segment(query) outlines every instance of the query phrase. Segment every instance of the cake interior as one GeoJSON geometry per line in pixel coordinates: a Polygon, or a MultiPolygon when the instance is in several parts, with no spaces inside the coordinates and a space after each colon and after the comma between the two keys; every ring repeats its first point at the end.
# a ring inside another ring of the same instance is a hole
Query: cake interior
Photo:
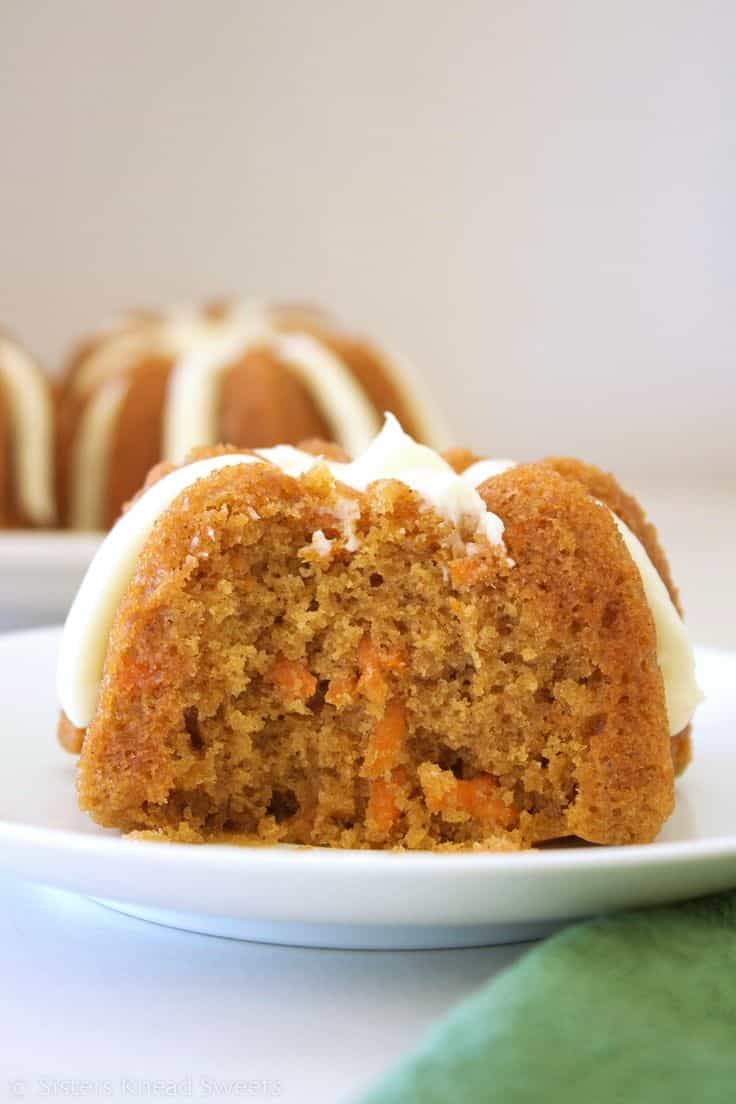
{"type": "MultiPolygon", "coordinates": [[[[408,489],[395,481],[375,484],[363,495],[336,484],[322,466],[295,481],[264,465],[223,471],[190,490],[158,523],[117,617],[95,720],[88,731],[79,775],[80,804],[104,825],[196,841],[228,836],[342,847],[513,848],[566,834],[589,744],[620,706],[620,691],[594,662],[579,625],[563,640],[523,594],[503,547],[472,543],[472,538],[423,507],[408,489]],[[239,509],[232,509],[234,481],[238,481],[239,509]]],[[[598,830],[612,834],[604,815],[598,830]]]]}

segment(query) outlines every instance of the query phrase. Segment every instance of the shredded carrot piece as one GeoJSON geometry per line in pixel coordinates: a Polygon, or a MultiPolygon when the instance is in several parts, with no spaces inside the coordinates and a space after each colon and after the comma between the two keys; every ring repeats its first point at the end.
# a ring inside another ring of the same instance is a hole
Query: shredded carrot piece
{"type": "Polygon", "coordinates": [[[484,822],[491,822],[505,828],[512,828],[518,823],[518,812],[511,806],[506,804],[499,795],[499,785],[491,774],[481,774],[470,780],[456,779],[447,772],[442,771],[442,788],[425,793],[425,799],[431,812],[448,812],[463,811],[474,819],[484,822]]]}
{"type": "Polygon", "coordinates": [[[317,680],[310,672],[304,663],[290,660],[284,657],[279,657],[274,661],[266,675],[267,680],[273,683],[291,697],[306,700],[313,696],[317,687],[317,680]]]}
{"type": "Polygon", "coordinates": [[[394,671],[401,671],[405,669],[406,665],[406,658],[404,652],[399,648],[379,653],[380,663],[385,670],[394,671]]]}
{"type": "Polygon", "coordinates": [[[354,698],[357,686],[357,678],[351,675],[346,676],[331,678],[329,687],[325,696],[325,701],[329,704],[337,706],[349,703],[354,698]]]}
{"type": "Polygon", "coordinates": [[[382,832],[388,832],[391,828],[400,814],[395,798],[394,788],[391,782],[380,779],[376,779],[371,783],[369,800],[366,815],[367,822],[382,832]]]}
{"type": "Polygon", "coordinates": [[[378,651],[367,633],[362,638],[358,647],[358,663],[361,674],[358,683],[358,690],[371,702],[381,705],[385,703],[389,690],[388,682],[384,676],[385,671],[401,671],[405,666],[406,662],[403,653],[398,649],[387,651],[378,651]]]}
{"type": "Polygon", "coordinates": [[[388,685],[382,673],[379,657],[368,635],[362,638],[358,648],[358,661],[360,672],[360,677],[358,681],[358,689],[368,700],[380,705],[385,703],[388,693],[388,685]]]}
{"type": "Polygon", "coordinates": [[[470,586],[480,582],[487,578],[490,572],[490,565],[486,557],[480,556],[469,556],[464,558],[451,561],[449,566],[452,582],[459,586],[470,586]]]}
{"type": "Polygon", "coordinates": [[[517,822],[517,812],[498,796],[498,784],[491,775],[482,774],[471,780],[457,780],[456,791],[457,806],[466,811],[476,820],[490,819],[503,827],[510,828],[517,822]]]}
{"type": "Polygon", "coordinates": [[[376,778],[395,767],[402,747],[407,728],[406,710],[400,702],[393,701],[388,704],[382,717],[376,724],[368,747],[366,759],[366,772],[369,777],[376,778]]]}

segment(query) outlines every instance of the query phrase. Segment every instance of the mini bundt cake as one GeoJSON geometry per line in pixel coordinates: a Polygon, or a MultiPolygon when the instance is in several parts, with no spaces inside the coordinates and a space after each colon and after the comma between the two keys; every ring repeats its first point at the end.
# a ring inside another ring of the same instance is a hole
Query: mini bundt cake
{"type": "Polygon", "coordinates": [[[41,368],[26,350],[6,332],[0,330],[0,528],[52,526],[56,519],[54,483],[54,401],[50,384],[41,368]]]}
{"type": "Polygon", "coordinates": [[[59,436],[59,498],[65,523],[75,529],[107,529],[157,461],[181,462],[193,447],[213,445],[224,440],[239,447],[256,448],[314,438],[331,438],[353,453],[362,451],[379,428],[382,412],[393,411],[417,438],[437,445],[439,436],[419,389],[408,385],[405,366],[367,340],[345,333],[325,312],[302,306],[227,303],[198,310],[177,310],[164,314],[133,312],[77,349],[64,375],[59,436]]]}
{"type": "Polygon", "coordinates": [[[652,841],[674,807],[673,737],[685,735],[698,697],[691,651],[661,550],[638,505],[598,470],[568,459],[518,465],[439,453],[413,442],[390,416],[379,436],[354,463],[326,448],[323,455],[286,446],[245,453],[225,449],[197,450],[184,466],[160,468],[104,541],[68,616],[59,664],[62,741],[79,747],[79,805],[103,826],[185,841],[239,838],[351,848],[516,849],[568,835],[607,845],[652,841]]]}

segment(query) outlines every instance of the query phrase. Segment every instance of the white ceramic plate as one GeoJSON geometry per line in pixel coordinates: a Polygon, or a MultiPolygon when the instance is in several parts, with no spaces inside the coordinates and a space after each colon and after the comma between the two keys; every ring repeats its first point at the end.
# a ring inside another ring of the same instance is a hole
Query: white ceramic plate
{"type": "Polygon", "coordinates": [[[0,636],[0,701],[2,705],[2,795],[0,802],[0,867],[34,881],[88,895],[134,915],[191,930],[269,942],[348,947],[429,947],[473,945],[531,938],[573,918],[624,908],[678,900],[736,886],[736,803],[733,795],[736,776],[736,653],[698,650],[699,678],[708,699],[698,712],[695,761],[678,785],[677,809],[657,842],[645,847],[615,848],[572,847],[513,854],[446,854],[349,852],[281,847],[191,846],[129,840],[99,828],[77,810],[74,793],[74,760],[56,746],[54,672],[60,630],[44,629],[0,636]]]}
{"type": "Polygon", "coordinates": [[[102,538],[102,534],[90,533],[14,531],[2,531],[0,535],[0,630],[58,622],[63,620],[85,572],[102,538]]]}

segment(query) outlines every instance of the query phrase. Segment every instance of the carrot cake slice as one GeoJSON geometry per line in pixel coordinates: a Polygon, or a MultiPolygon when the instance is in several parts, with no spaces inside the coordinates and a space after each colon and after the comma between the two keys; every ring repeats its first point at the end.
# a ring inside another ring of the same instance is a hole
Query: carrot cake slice
{"type": "Polygon", "coordinates": [[[574,460],[555,459],[529,464],[477,460],[466,452],[442,455],[413,441],[389,415],[380,434],[353,462],[330,446],[316,452],[283,445],[244,453],[225,448],[195,451],[184,466],[161,468],[105,539],[79,591],[65,627],[58,677],[63,742],[81,748],[77,786],[81,807],[103,826],[192,842],[234,837],[346,848],[517,849],[569,835],[603,845],[653,841],[673,807],[675,767],[687,762],[689,724],[698,699],[693,657],[663,553],[639,506],[606,474],[574,460]]]}

